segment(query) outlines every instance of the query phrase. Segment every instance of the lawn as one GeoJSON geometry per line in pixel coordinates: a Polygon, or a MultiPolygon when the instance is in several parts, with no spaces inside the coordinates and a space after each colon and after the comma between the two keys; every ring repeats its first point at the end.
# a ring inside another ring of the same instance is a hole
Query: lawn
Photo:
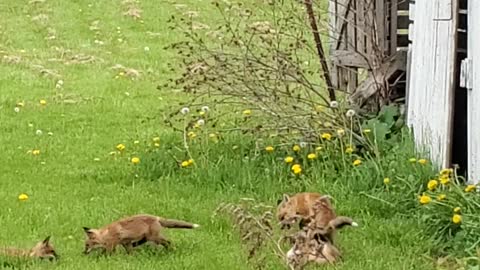
{"type": "MultiPolygon", "coordinates": [[[[169,113],[170,106],[183,97],[176,89],[156,88],[174,75],[167,65],[175,55],[163,48],[179,35],[167,27],[167,18],[175,9],[172,2],[186,4],[206,15],[211,1],[197,0],[159,1],[143,0],[139,5],[144,12],[138,20],[122,15],[126,8],[121,1],[52,0],[37,1],[3,0],[0,4],[0,164],[0,217],[1,223],[0,246],[29,247],[49,234],[62,259],[55,263],[35,262],[30,269],[249,269],[244,252],[235,231],[227,219],[211,217],[219,203],[234,201],[242,197],[252,197],[273,205],[283,192],[291,193],[302,190],[319,191],[332,194],[339,212],[353,217],[361,226],[357,229],[345,229],[339,237],[345,260],[338,269],[433,269],[431,262],[422,255],[426,252],[416,221],[395,215],[394,208],[377,209],[378,204],[344,186],[335,184],[335,175],[312,176],[306,185],[287,184],[277,185],[275,172],[270,173],[254,160],[245,161],[232,159],[223,160],[223,165],[210,170],[200,166],[189,171],[178,170],[166,152],[179,137],[163,125],[163,117],[169,113]],[[148,213],[195,222],[203,226],[197,230],[169,230],[165,233],[175,243],[172,251],[143,247],[130,256],[121,251],[107,259],[83,256],[83,226],[92,227],[100,226],[123,216],[138,213],[148,213]],[[111,68],[118,64],[141,72],[141,76],[132,80],[129,72],[111,68]],[[121,143],[127,146],[123,154],[116,153],[116,145],[121,143]],[[131,165],[130,158],[135,156],[141,159],[139,166],[131,165]],[[30,196],[25,202],[17,199],[22,192],[30,196]],[[155,147],[151,141],[160,136],[160,147],[155,147]],[[32,150],[41,150],[37,156],[32,150]]],[[[281,264],[274,260],[267,262],[266,269],[282,269],[281,264]]],[[[210,153],[221,156],[223,149],[213,149],[210,153]]]]}

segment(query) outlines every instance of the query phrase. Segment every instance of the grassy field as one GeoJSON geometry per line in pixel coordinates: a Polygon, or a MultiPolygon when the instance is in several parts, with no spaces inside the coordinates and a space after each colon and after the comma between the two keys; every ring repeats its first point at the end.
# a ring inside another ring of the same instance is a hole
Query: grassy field
{"type": "MultiPolygon", "coordinates": [[[[175,56],[162,48],[176,39],[177,34],[167,28],[166,20],[175,8],[171,2],[188,4],[205,15],[210,1],[196,0],[159,1],[143,0],[140,5],[143,12],[139,21],[123,15],[127,7],[119,1],[53,0],[42,1],[3,0],[0,4],[0,158],[0,217],[1,223],[0,244],[6,246],[29,247],[49,234],[62,259],[56,263],[36,262],[30,269],[249,269],[244,252],[230,223],[225,219],[212,218],[212,213],[220,202],[234,201],[245,196],[274,204],[282,193],[303,190],[316,190],[331,193],[335,198],[339,212],[354,217],[362,226],[358,229],[345,229],[339,238],[345,259],[338,269],[432,269],[431,263],[421,255],[427,250],[418,233],[417,222],[394,215],[394,208],[376,209],[368,199],[334,182],[336,176],[324,175],[314,178],[305,185],[278,185],[275,173],[267,171],[254,160],[224,160],[221,166],[188,173],[177,169],[166,151],[177,138],[161,123],[169,104],[180,100],[179,94],[171,89],[156,88],[173,75],[165,64],[175,56]],[[169,230],[165,233],[174,241],[175,249],[169,252],[146,247],[129,256],[122,251],[108,258],[83,257],[83,226],[96,227],[126,215],[144,212],[191,221],[203,225],[196,231],[169,230]],[[141,76],[133,80],[120,70],[111,68],[118,64],[141,71],[141,76]],[[123,154],[111,154],[119,143],[127,145],[123,154]],[[135,155],[142,159],[140,166],[133,166],[129,161],[135,155]],[[160,148],[151,145],[153,137],[160,137],[160,148]],[[22,192],[29,196],[28,200],[20,202],[17,198],[22,192]],[[40,150],[40,154],[34,155],[32,150],[40,150]],[[56,85],[61,78],[63,85],[56,85]]],[[[282,269],[281,264],[274,260],[267,262],[267,269],[282,269]]],[[[211,153],[221,155],[223,149],[215,149],[211,153]]]]}

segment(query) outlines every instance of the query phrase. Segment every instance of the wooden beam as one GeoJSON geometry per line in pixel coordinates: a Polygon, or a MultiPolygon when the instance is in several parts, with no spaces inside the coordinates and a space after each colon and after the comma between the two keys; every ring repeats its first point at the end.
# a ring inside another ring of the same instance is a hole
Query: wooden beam
{"type": "Polygon", "coordinates": [[[355,67],[359,68],[370,69],[371,67],[368,62],[366,58],[359,53],[353,51],[347,50],[338,50],[333,52],[331,56],[332,62],[336,65],[348,67],[355,67]]]}

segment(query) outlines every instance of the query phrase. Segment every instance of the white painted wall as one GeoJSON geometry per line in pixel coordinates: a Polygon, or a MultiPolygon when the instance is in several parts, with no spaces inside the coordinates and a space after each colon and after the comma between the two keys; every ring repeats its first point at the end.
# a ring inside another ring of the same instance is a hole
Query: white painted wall
{"type": "MultiPolygon", "coordinates": [[[[419,149],[428,151],[432,160],[437,166],[446,167],[450,165],[450,151],[453,113],[450,109],[453,105],[455,55],[455,46],[457,22],[457,15],[458,6],[456,0],[416,0],[413,13],[414,22],[411,32],[413,32],[411,51],[408,97],[408,103],[407,122],[413,131],[415,140],[419,149]]],[[[470,2],[479,2],[475,0],[470,2]]]]}
{"type": "Polygon", "coordinates": [[[468,174],[469,182],[475,184],[480,182],[480,0],[470,0],[468,4],[468,35],[469,39],[468,44],[468,55],[470,66],[470,83],[467,84],[468,90],[468,152],[468,174]]]}

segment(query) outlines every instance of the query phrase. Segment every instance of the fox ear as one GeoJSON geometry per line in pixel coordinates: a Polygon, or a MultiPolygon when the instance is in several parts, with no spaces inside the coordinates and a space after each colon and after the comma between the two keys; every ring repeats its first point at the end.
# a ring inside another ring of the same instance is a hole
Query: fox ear
{"type": "Polygon", "coordinates": [[[49,243],[51,236],[47,236],[43,241],[42,243],[46,245],[47,244],[49,243]]]}
{"type": "Polygon", "coordinates": [[[93,234],[92,230],[91,229],[87,227],[83,227],[84,232],[89,236],[93,234]]]}
{"type": "Polygon", "coordinates": [[[288,194],[283,194],[283,202],[287,202],[291,199],[290,198],[288,194]]]}

